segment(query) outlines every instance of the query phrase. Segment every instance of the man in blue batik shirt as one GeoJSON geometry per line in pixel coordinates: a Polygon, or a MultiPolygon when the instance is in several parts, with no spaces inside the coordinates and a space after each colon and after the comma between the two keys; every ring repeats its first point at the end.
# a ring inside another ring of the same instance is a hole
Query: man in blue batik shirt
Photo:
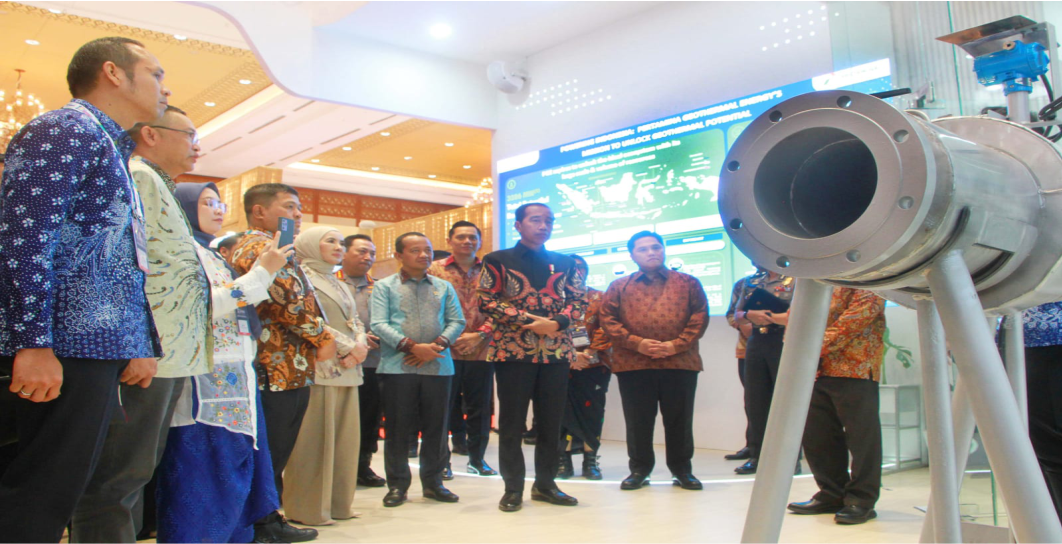
{"type": "Polygon", "coordinates": [[[1054,302],[1024,311],[1024,328],[1030,439],[1037,456],[1058,515],[1062,520],[1062,302],[1054,302]]]}
{"type": "Polygon", "coordinates": [[[408,439],[419,430],[423,436],[420,451],[420,476],[424,497],[443,502],[457,502],[459,497],[442,486],[442,477],[447,461],[448,409],[454,366],[450,348],[464,330],[466,323],[455,288],[447,281],[427,274],[433,255],[431,243],[423,234],[413,232],[400,235],[395,242],[395,257],[401,264],[400,272],[375,282],[371,298],[371,329],[381,340],[381,359],[376,373],[381,382],[385,416],[385,467],[389,491],[383,500],[384,507],[394,507],[404,504],[411,477],[408,461],[408,439]],[[419,419],[420,429],[414,427],[419,419]]]}
{"type": "Polygon", "coordinates": [[[125,38],[102,38],[82,46],[73,57],[66,76],[74,100],[62,108],[37,117],[17,134],[8,147],[0,199],[0,368],[12,371],[11,393],[20,397],[17,407],[20,451],[0,478],[0,541],[58,541],[96,465],[117,398],[118,382],[148,386],[156,371],[155,357],[163,355],[144,291],[146,256],[137,256],[145,243],[142,206],[126,166],[135,143],[124,131],[139,122],[152,122],[164,112],[170,92],[162,86],[163,70],[141,43],[125,38]]]}

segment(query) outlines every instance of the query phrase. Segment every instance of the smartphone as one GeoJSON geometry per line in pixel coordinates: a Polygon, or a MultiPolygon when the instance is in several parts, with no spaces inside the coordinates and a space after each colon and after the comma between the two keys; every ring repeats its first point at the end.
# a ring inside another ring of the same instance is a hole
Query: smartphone
{"type": "Polygon", "coordinates": [[[278,220],[278,231],[280,232],[279,247],[283,247],[291,244],[294,242],[295,232],[295,224],[294,220],[284,217],[280,217],[278,220]]]}

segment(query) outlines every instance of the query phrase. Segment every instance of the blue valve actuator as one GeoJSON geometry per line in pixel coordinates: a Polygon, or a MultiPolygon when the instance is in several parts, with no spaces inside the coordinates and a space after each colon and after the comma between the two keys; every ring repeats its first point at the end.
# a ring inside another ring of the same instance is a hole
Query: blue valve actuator
{"type": "Polygon", "coordinates": [[[1031,92],[1032,88],[1029,80],[1034,79],[1047,72],[1049,61],[1049,57],[1044,47],[1038,43],[1025,43],[1016,40],[1012,49],[1002,51],[979,57],[974,60],[974,69],[981,84],[987,86],[1003,84],[1005,96],[1018,91],[1031,92]]]}

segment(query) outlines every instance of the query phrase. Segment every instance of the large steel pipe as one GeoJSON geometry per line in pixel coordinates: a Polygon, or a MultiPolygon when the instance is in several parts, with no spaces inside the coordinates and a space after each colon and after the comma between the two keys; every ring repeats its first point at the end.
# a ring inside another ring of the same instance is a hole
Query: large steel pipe
{"type": "Polygon", "coordinates": [[[1062,251],[1062,202],[1051,191],[1062,190],[1062,158],[1052,144],[1025,127],[1003,120],[983,118],[952,118],[930,122],[919,116],[907,114],[874,97],[853,92],[827,91],[804,94],[784,102],[753,121],[736,141],[725,162],[720,185],[720,212],[734,243],[757,264],[794,277],[819,279],[838,285],[871,289],[913,308],[915,297],[929,294],[924,272],[935,259],[950,249],[961,249],[986,309],[998,313],[1026,308],[1043,301],[1062,299],[1062,272],[1057,265],[1062,251]]]}

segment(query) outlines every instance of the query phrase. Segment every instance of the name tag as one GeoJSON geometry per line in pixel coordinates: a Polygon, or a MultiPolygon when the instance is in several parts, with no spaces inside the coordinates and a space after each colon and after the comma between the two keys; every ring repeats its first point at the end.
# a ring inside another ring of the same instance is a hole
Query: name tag
{"type": "Polygon", "coordinates": [[[238,334],[241,336],[251,336],[251,331],[248,320],[244,319],[238,319],[238,334]]]}
{"type": "Polygon", "coordinates": [[[138,267],[146,274],[150,272],[148,257],[146,227],[144,221],[137,218],[135,212],[132,221],[132,228],[136,255],[138,267]]]}
{"type": "Polygon", "coordinates": [[[574,348],[581,348],[586,347],[590,345],[590,341],[587,332],[586,328],[582,327],[574,329],[572,337],[573,343],[574,348]]]}

